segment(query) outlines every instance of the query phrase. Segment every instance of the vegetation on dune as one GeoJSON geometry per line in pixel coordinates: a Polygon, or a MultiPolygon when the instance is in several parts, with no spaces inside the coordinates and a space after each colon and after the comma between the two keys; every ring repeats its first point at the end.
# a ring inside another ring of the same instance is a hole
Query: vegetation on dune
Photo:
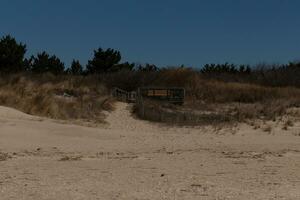
{"type": "Polygon", "coordinates": [[[206,119],[209,123],[213,121],[241,121],[251,118],[259,118],[272,119],[284,115],[289,108],[300,106],[300,63],[291,63],[283,65],[259,65],[255,66],[227,64],[208,64],[198,69],[183,67],[169,67],[159,68],[151,63],[143,65],[132,63],[122,62],[122,57],[119,51],[112,49],[98,49],[94,51],[94,55],[85,67],[77,60],[73,60],[71,66],[66,68],[64,63],[56,56],[43,52],[25,59],[26,45],[18,42],[11,36],[1,37],[0,44],[0,104],[17,108],[27,113],[61,119],[103,119],[102,111],[111,109],[109,94],[112,87],[118,87],[131,92],[141,86],[171,86],[184,87],[186,91],[186,102],[184,107],[180,107],[147,101],[145,105],[153,115],[147,118],[156,121],[172,121],[197,123],[206,119]]]}
{"type": "Polygon", "coordinates": [[[94,84],[94,78],[89,78],[74,76],[54,76],[51,74],[36,75],[18,74],[0,77],[0,105],[3,105],[16,108],[26,113],[58,119],[79,119],[90,120],[96,122],[102,122],[104,117],[102,111],[112,109],[112,99],[110,98],[108,90],[101,84],[94,84]]]}
{"type": "MultiPolygon", "coordinates": [[[[207,64],[197,69],[192,70],[183,66],[179,67],[175,70],[171,68],[165,67],[158,68],[156,65],[150,64],[143,65],[134,63],[122,62],[122,56],[120,52],[111,48],[105,49],[99,48],[95,50],[93,56],[85,67],[82,66],[79,61],[74,59],[70,67],[65,67],[65,64],[55,55],[50,55],[45,51],[32,56],[29,58],[25,58],[26,49],[26,45],[22,43],[18,43],[11,35],[0,38],[0,73],[5,74],[12,74],[22,72],[36,74],[51,73],[55,75],[81,75],[85,76],[92,75],[101,75],[111,73],[118,73],[122,71],[123,75],[127,72],[133,72],[126,75],[131,76],[142,76],[138,72],[147,72],[152,73],[150,76],[154,77],[153,72],[168,73],[177,73],[177,76],[186,76],[187,73],[200,75],[202,79],[209,80],[215,80],[227,82],[238,82],[243,83],[256,84],[264,86],[281,87],[291,86],[292,87],[300,87],[300,62],[292,62],[288,64],[277,65],[259,64],[255,66],[243,65],[236,65],[227,63],[221,64],[207,64]]],[[[181,83],[185,81],[180,80],[181,83]]],[[[123,87],[127,87],[125,84],[123,87]]]]}
{"type": "Polygon", "coordinates": [[[184,107],[166,104],[150,101],[145,101],[143,109],[149,114],[144,118],[153,121],[167,122],[183,124],[193,124],[235,122],[243,122],[250,119],[273,120],[285,115],[290,108],[296,107],[300,107],[300,89],[296,87],[273,87],[247,83],[235,82],[228,82],[217,80],[203,78],[203,75],[191,70],[185,70],[180,68],[176,69],[171,69],[167,71],[158,73],[156,80],[152,83],[159,85],[173,85],[185,87],[186,91],[186,101],[184,107]],[[182,77],[177,75],[182,73],[182,77]]]}

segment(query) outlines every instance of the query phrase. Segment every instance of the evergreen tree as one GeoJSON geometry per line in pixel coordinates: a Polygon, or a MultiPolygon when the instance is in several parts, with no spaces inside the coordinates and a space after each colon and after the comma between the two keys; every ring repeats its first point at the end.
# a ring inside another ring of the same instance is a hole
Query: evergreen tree
{"type": "Polygon", "coordinates": [[[121,56],[120,52],[110,48],[106,50],[99,48],[99,49],[94,51],[94,56],[92,60],[89,60],[86,69],[87,67],[87,73],[91,74],[94,73],[98,74],[101,73],[112,71],[113,67],[119,64],[120,60],[121,60],[121,56]]]}
{"type": "Polygon", "coordinates": [[[6,36],[1,38],[0,43],[0,72],[5,73],[13,73],[18,72],[26,70],[25,69],[23,61],[24,61],[24,56],[26,52],[26,45],[21,43],[17,43],[15,39],[9,35],[6,36]]]}
{"type": "Polygon", "coordinates": [[[159,71],[159,69],[156,65],[152,64],[148,64],[148,62],[145,66],[141,65],[140,64],[137,68],[138,71],[151,72],[159,71]]]}
{"type": "Polygon", "coordinates": [[[81,75],[83,72],[83,68],[82,66],[78,60],[73,60],[71,66],[67,71],[68,74],[77,75],[81,75]]]}
{"type": "Polygon", "coordinates": [[[56,75],[65,73],[64,72],[64,63],[61,62],[59,58],[55,56],[56,55],[51,56],[47,53],[44,50],[44,52],[37,54],[37,56],[36,57],[32,56],[29,62],[30,70],[34,73],[44,73],[49,72],[56,75]]]}

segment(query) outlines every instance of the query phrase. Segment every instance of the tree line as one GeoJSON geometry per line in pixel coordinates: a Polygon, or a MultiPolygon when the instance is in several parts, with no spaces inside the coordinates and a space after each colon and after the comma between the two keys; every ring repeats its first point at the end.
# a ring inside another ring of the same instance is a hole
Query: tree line
{"type": "MultiPolygon", "coordinates": [[[[15,38],[9,35],[6,35],[0,39],[0,73],[4,74],[24,72],[37,73],[35,74],[47,73],[51,73],[55,75],[67,74],[78,75],[83,75],[98,74],[116,72],[124,70],[129,71],[154,72],[160,71],[162,69],[153,64],[147,64],[143,65],[134,63],[125,62],[121,62],[122,58],[121,53],[118,51],[110,48],[106,49],[99,48],[94,51],[92,59],[88,60],[88,64],[84,67],[79,61],[74,59],[69,67],[66,67],[64,63],[55,55],[50,55],[45,51],[32,56],[29,58],[24,58],[27,51],[27,47],[25,44],[17,42],[15,38]]],[[[300,63],[292,63],[280,65],[262,65],[254,67],[250,67],[249,65],[237,65],[227,63],[223,64],[206,64],[197,71],[207,77],[219,78],[223,79],[227,77],[231,77],[246,76],[264,79],[269,76],[276,77],[277,79],[290,77],[290,79],[295,79],[294,82],[299,82],[300,70],[300,63]]],[[[274,81],[271,77],[267,81],[274,81]]]]}
{"type": "Polygon", "coordinates": [[[16,42],[16,39],[9,35],[0,38],[0,72],[5,74],[10,73],[27,72],[38,73],[51,73],[55,75],[65,74],[80,75],[98,74],[102,73],[115,72],[122,70],[126,70],[133,71],[131,70],[150,71],[157,71],[158,67],[154,65],[149,64],[143,65],[138,65],[134,63],[125,62],[121,64],[121,53],[118,51],[110,48],[106,49],[99,48],[96,50],[94,50],[94,55],[92,59],[88,61],[88,64],[84,67],[80,64],[79,60],[73,60],[70,67],[66,67],[64,63],[55,55],[50,55],[44,51],[35,55],[33,55],[29,58],[24,58],[27,51],[27,48],[25,44],[16,42]]]}

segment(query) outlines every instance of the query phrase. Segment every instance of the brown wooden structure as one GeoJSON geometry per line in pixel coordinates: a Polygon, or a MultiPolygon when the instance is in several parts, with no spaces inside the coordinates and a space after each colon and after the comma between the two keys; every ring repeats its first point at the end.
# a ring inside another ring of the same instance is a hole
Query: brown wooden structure
{"type": "Polygon", "coordinates": [[[164,101],[172,103],[181,105],[184,103],[185,95],[185,90],[184,88],[176,87],[142,87],[138,89],[137,96],[139,98],[148,98],[150,99],[164,101]]]}
{"type": "Polygon", "coordinates": [[[120,101],[133,103],[138,101],[140,102],[144,100],[145,99],[151,99],[161,101],[163,101],[176,104],[181,105],[184,103],[185,95],[185,90],[184,88],[176,87],[140,87],[142,88],[138,88],[137,92],[133,91],[132,92],[128,92],[124,90],[118,88],[114,88],[112,92],[112,94],[116,99],[120,101]]]}

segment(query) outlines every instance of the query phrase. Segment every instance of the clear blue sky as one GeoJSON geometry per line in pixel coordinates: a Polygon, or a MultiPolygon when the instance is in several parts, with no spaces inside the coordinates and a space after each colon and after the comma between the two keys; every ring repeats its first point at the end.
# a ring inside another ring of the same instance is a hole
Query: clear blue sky
{"type": "Polygon", "coordinates": [[[61,58],[68,66],[73,58],[79,59],[84,65],[92,55],[92,51],[100,46],[104,48],[114,48],[120,50],[125,61],[144,63],[153,63],[160,66],[184,64],[190,66],[199,67],[205,63],[218,63],[222,62],[255,64],[260,62],[277,63],[283,63],[300,59],[300,0],[294,0],[112,0],[2,0],[0,7],[0,35],[11,34],[19,41],[26,43],[28,48],[28,56],[44,50],[61,58]]]}

